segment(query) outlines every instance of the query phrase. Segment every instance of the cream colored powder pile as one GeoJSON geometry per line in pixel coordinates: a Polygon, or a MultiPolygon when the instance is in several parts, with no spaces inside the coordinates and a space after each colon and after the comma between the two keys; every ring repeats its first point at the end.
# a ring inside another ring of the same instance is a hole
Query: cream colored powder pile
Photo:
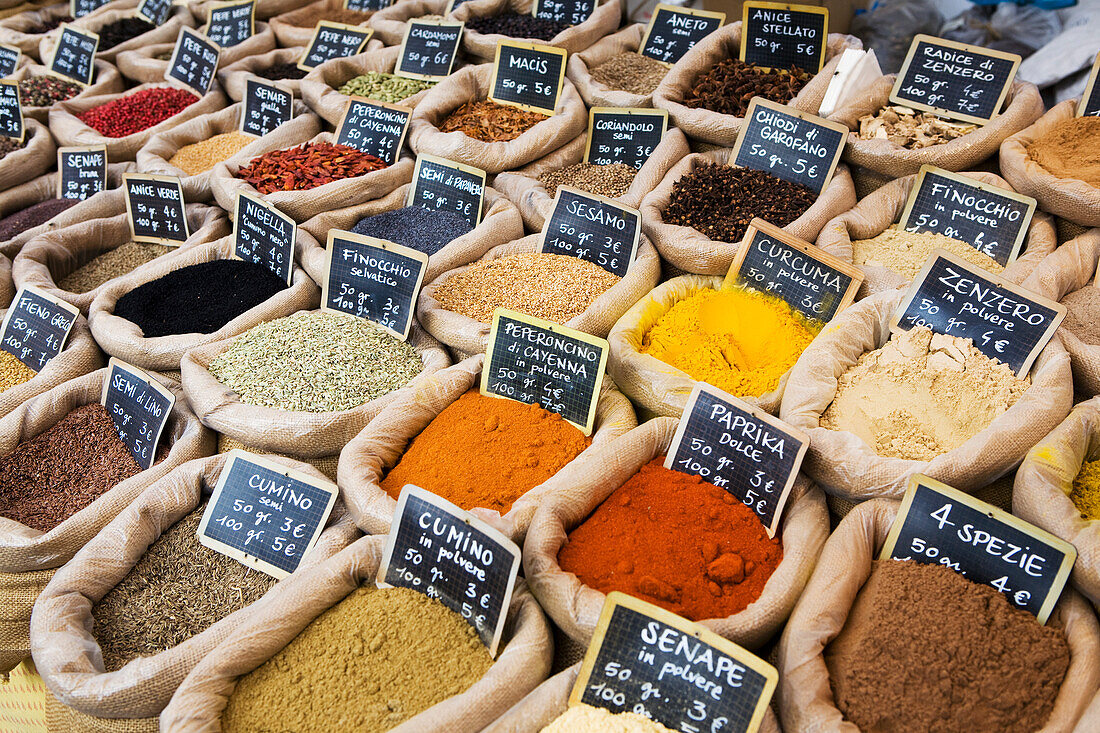
{"type": "Polygon", "coordinates": [[[666,727],[632,712],[614,714],[607,710],[582,704],[570,708],[546,727],[540,733],[674,733],[666,727]]]}
{"type": "Polygon", "coordinates": [[[1001,273],[1004,268],[993,259],[964,242],[938,234],[926,233],[916,233],[890,228],[873,238],[853,241],[853,262],[857,265],[871,265],[885,267],[910,280],[914,279],[934,249],[943,249],[993,273],[1001,273]]]}
{"type": "Polygon", "coordinates": [[[839,378],[836,396],[821,418],[821,427],[854,432],[881,456],[928,461],[959,446],[985,428],[997,417],[1018,401],[1030,384],[1030,378],[1018,379],[1008,366],[985,356],[975,348],[970,340],[932,333],[928,328],[917,328],[896,335],[882,348],[862,355],[854,366],[839,378]]]}

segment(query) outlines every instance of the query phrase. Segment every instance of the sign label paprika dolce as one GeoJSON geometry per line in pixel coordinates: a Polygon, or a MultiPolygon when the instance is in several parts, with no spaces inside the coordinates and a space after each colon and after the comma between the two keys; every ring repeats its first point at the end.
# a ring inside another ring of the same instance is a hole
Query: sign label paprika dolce
{"type": "Polygon", "coordinates": [[[11,305],[6,311],[0,331],[0,348],[15,356],[24,364],[36,372],[41,371],[51,359],[61,352],[79,314],[79,308],[60,300],[33,286],[23,286],[17,293],[11,305]]]}
{"type": "Polygon", "coordinates": [[[511,41],[503,41],[497,45],[493,74],[488,97],[491,101],[550,116],[554,116],[564,79],[567,53],[566,49],[549,46],[511,41]]]}
{"type": "Polygon", "coordinates": [[[639,54],[670,65],[677,62],[702,39],[725,24],[726,13],[708,11],[663,4],[657,4],[640,46],[639,54]]]}
{"type": "Polygon", "coordinates": [[[175,402],[175,395],[146,372],[112,356],[108,365],[107,379],[104,383],[100,403],[110,415],[120,439],[127,447],[135,460],[143,470],[151,469],[156,459],[156,448],[175,402]]]}
{"type": "Polygon", "coordinates": [[[349,57],[362,53],[373,34],[373,29],[365,28],[326,21],[319,21],[313,36],[298,64],[299,68],[308,72],[325,62],[331,59],[349,57]]]}

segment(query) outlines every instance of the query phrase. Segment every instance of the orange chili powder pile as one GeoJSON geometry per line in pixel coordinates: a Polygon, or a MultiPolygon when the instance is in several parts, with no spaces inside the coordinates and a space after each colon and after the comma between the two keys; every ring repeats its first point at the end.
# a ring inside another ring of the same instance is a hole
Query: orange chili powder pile
{"type": "Polygon", "coordinates": [[[585,584],[607,594],[618,589],[695,621],[724,617],[740,612],[757,599],[783,556],[780,541],[769,537],[756,514],[729,493],[694,476],[664,468],[661,456],[647,464],[604,501],[585,521],[570,533],[558,557],[560,568],[575,575],[585,584]]]}
{"type": "Polygon", "coordinates": [[[589,440],[572,424],[539,406],[485,396],[472,389],[442,411],[411,443],[401,459],[382,481],[381,487],[396,499],[403,486],[410,483],[432,492],[465,509],[486,508],[505,514],[518,498],[554,475],[589,445],[589,440]]]}

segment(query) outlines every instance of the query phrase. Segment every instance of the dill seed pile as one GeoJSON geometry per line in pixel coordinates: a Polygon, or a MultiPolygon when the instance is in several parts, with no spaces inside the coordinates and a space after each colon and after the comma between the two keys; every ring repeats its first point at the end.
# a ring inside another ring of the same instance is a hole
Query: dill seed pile
{"type": "Polygon", "coordinates": [[[130,572],[91,609],[94,622],[93,633],[102,650],[105,668],[108,672],[118,670],[134,658],[154,655],[183,643],[225,617],[257,600],[276,582],[275,578],[248,568],[232,559],[200,544],[195,533],[207,504],[204,500],[197,508],[174,524],[153,542],[130,572]]]}

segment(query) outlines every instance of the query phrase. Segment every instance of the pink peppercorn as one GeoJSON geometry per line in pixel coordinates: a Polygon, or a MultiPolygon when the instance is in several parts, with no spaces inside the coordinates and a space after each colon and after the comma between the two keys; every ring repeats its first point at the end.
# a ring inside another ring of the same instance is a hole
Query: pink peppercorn
{"type": "Polygon", "coordinates": [[[78,118],[104,136],[118,138],[139,132],[155,125],[173,116],[197,101],[199,97],[185,90],[169,87],[156,87],[143,90],[112,101],[79,114],[78,118]]]}

